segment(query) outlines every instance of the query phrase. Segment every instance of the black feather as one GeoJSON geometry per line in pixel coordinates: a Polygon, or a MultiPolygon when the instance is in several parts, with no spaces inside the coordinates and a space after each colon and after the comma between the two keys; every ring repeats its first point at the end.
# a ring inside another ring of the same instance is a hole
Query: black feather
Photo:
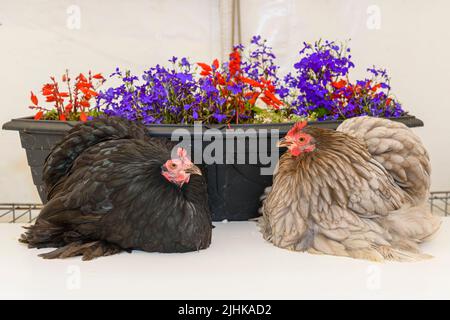
{"type": "Polygon", "coordinates": [[[56,247],[60,248],[52,253],[43,255],[47,258],[62,258],[76,255],[80,255],[89,260],[98,256],[113,254],[125,250],[139,249],[147,251],[170,252],[184,252],[205,249],[210,245],[212,228],[207,196],[206,183],[203,176],[192,175],[190,181],[181,188],[167,181],[161,174],[161,166],[169,159],[173,143],[165,139],[149,137],[146,127],[117,117],[96,120],[74,127],[68,134],[52,151],[46,161],[44,168],[44,182],[48,192],[48,201],[35,222],[20,239],[31,247],[56,247]]]}

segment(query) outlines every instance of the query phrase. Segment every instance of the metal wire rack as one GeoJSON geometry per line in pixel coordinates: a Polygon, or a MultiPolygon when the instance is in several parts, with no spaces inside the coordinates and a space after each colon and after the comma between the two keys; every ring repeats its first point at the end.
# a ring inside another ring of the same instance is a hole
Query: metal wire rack
{"type": "Polygon", "coordinates": [[[440,191],[438,192],[432,192],[429,199],[430,206],[433,213],[441,215],[448,216],[450,215],[450,191],[440,191]]]}
{"type": "Polygon", "coordinates": [[[42,204],[20,203],[0,203],[0,222],[13,223],[30,223],[34,221],[39,213],[43,206],[42,204]]]}
{"type": "MultiPolygon", "coordinates": [[[[0,203],[0,223],[30,223],[34,221],[39,213],[43,206],[42,204],[22,203],[0,203]]],[[[431,211],[435,214],[443,216],[450,216],[450,191],[440,191],[436,192],[431,192],[429,200],[431,211]]]]}

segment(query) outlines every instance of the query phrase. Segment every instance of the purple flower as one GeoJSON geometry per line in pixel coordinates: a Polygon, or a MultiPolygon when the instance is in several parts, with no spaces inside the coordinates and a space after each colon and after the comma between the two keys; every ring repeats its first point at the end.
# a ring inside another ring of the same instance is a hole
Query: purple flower
{"type": "Polygon", "coordinates": [[[128,71],[123,73],[118,70],[111,76],[119,78],[122,82],[119,86],[107,89],[99,94],[97,101],[98,107],[103,109],[106,114],[123,117],[135,121],[141,121],[146,124],[156,123],[171,122],[179,123],[190,117],[190,118],[199,117],[198,112],[191,107],[195,100],[193,93],[199,90],[199,85],[194,79],[192,72],[188,70],[190,65],[185,57],[179,67],[175,63],[179,59],[174,57],[168,61],[174,62],[172,68],[167,68],[157,65],[144,72],[144,74],[140,77],[143,81],[139,81],[139,77],[133,75],[128,71]]]}
{"type": "Polygon", "coordinates": [[[193,77],[192,74],[186,73],[177,73],[176,76],[179,80],[181,80],[182,83],[187,83],[185,82],[193,81],[193,77]]]}
{"type": "Polygon", "coordinates": [[[190,66],[190,64],[188,60],[186,59],[188,58],[183,57],[181,60],[181,66],[189,68],[190,66]]]}
{"type": "Polygon", "coordinates": [[[122,75],[120,69],[117,67],[114,72],[109,76],[112,77],[116,75],[120,76],[122,75]]]}
{"type": "Polygon", "coordinates": [[[315,115],[318,120],[345,118],[366,114],[377,116],[384,116],[388,113],[391,117],[403,113],[403,111],[390,112],[386,106],[388,94],[383,91],[373,94],[372,86],[378,83],[381,90],[389,90],[389,79],[386,70],[373,67],[366,70],[373,75],[373,79],[359,80],[355,82],[360,88],[358,94],[346,87],[336,88],[333,85],[337,80],[349,78],[349,70],[355,66],[351,60],[350,47],[342,51],[342,46],[330,41],[318,41],[313,45],[305,43],[300,53],[300,60],[294,64],[295,74],[289,73],[284,79],[283,84],[276,90],[280,97],[286,100],[287,104],[294,108],[293,113],[300,115],[315,115]],[[291,97],[291,92],[298,92],[294,98],[291,97]]]}
{"type": "Polygon", "coordinates": [[[242,85],[238,84],[234,83],[236,84],[230,85],[232,86],[227,86],[228,90],[229,90],[235,95],[237,95],[241,93],[243,89],[242,85]]]}
{"type": "Polygon", "coordinates": [[[213,96],[218,94],[219,92],[215,86],[212,83],[211,79],[207,78],[204,78],[200,83],[200,89],[209,97],[213,96]]]}
{"type": "Polygon", "coordinates": [[[214,113],[213,116],[217,121],[218,123],[222,123],[223,121],[227,119],[227,116],[223,114],[218,113],[214,113]]]}
{"type": "Polygon", "coordinates": [[[251,40],[251,44],[254,44],[259,45],[260,39],[261,41],[261,37],[260,35],[257,35],[253,36],[251,40]]]}

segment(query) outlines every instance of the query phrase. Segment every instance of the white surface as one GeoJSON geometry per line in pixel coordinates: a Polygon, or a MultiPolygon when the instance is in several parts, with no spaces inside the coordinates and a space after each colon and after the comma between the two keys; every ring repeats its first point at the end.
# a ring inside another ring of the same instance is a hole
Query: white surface
{"type": "Polygon", "coordinates": [[[84,263],[79,257],[63,260],[45,260],[36,256],[46,250],[30,250],[16,241],[22,230],[20,225],[0,224],[0,298],[59,298],[88,298],[212,299],[216,298],[249,299],[359,298],[450,298],[450,220],[446,219],[440,232],[435,240],[423,246],[424,251],[435,256],[432,260],[414,263],[390,263],[378,264],[352,259],[292,252],[274,247],[263,240],[254,223],[248,222],[220,224],[214,229],[212,246],[205,251],[183,254],[161,254],[140,252],[126,253],[84,263]]]}

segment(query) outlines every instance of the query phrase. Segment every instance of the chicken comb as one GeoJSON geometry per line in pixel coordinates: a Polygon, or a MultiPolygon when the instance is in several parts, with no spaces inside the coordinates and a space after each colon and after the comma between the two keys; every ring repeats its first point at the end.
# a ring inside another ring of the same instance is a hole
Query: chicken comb
{"type": "Polygon", "coordinates": [[[307,121],[302,121],[295,123],[293,127],[288,131],[287,135],[292,136],[297,134],[301,132],[304,127],[306,127],[307,123],[307,121]]]}

